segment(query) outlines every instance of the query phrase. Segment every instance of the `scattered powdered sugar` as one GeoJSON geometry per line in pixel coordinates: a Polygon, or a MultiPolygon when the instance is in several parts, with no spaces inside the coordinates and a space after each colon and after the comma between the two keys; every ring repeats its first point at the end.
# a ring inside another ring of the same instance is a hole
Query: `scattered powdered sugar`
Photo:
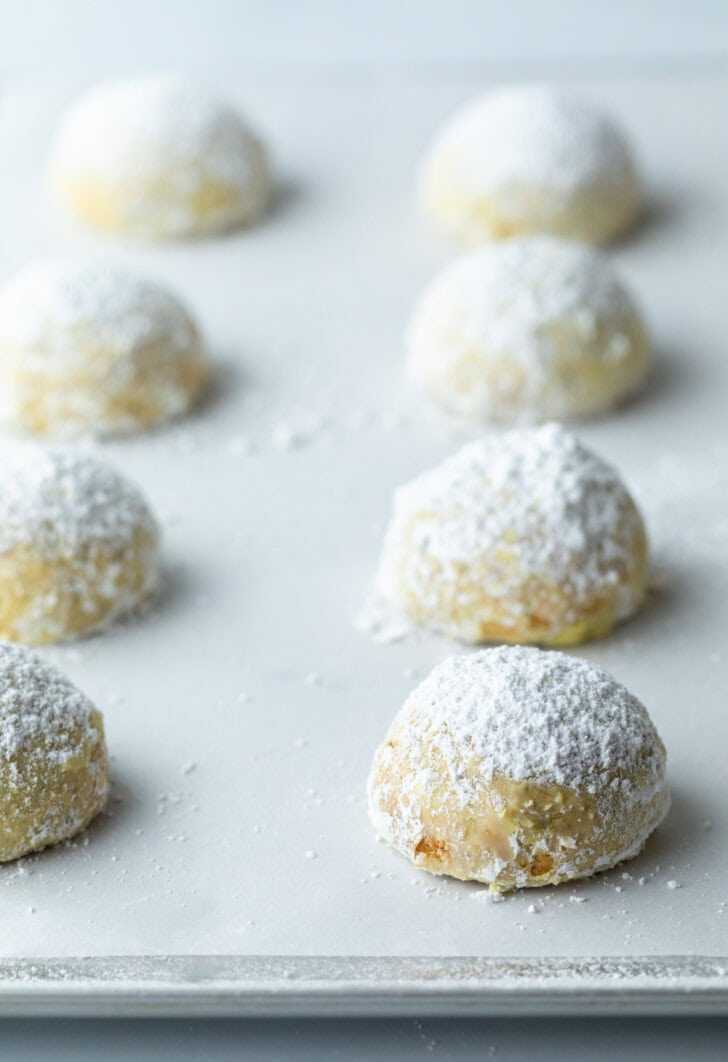
{"type": "Polygon", "coordinates": [[[482,191],[502,188],[512,184],[544,188],[550,195],[567,197],[582,189],[605,183],[619,187],[631,187],[636,180],[633,162],[623,136],[607,117],[584,100],[558,91],[547,85],[527,85],[500,89],[465,106],[451,121],[436,140],[430,158],[440,154],[456,157],[463,170],[461,178],[466,189],[482,191]]]}
{"type": "Polygon", "coordinates": [[[378,644],[391,644],[402,641],[416,633],[416,629],[406,615],[391,604],[383,593],[375,588],[368,594],[361,608],[354,618],[354,624],[357,630],[368,635],[378,644]]]}
{"type": "Polygon", "coordinates": [[[504,903],[506,899],[505,894],[480,888],[470,894],[470,898],[481,903],[492,904],[504,903]]]}
{"type": "Polygon", "coordinates": [[[427,594],[431,557],[439,562],[445,579],[457,580],[460,568],[505,548],[516,556],[517,563],[500,571],[497,585],[487,587],[488,594],[505,599],[514,594],[513,579],[520,585],[530,576],[539,576],[558,586],[570,586],[576,602],[589,598],[596,590],[612,587],[618,591],[617,619],[630,614],[640,601],[636,590],[623,581],[623,574],[634,567],[633,552],[643,533],[641,517],[614,469],[555,423],[536,429],[521,429],[469,443],[451,458],[396,491],[393,519],[387,534],[377,584],[384,597],[395,606],[400,602],[402,582],[414,594],[427,594]]]}
{"type": "Polygon", "coordinates": [[[665,758],[657,733],[643,704],[607,673],[589,662],[565,654],[524,647],[500,647],[445,659],[413,692],[401,711],[408,725],[399,731],[399,739],[418,744],[424,739],[434,744],[451,768],[452,783],[458,785],[458,766],[466,750],[478,759],[480,775],[487,780],[498,774],[514,781],[531,780],[539,784],[555,784],[594,793],[603,772],[611,771],[626,775],[636,768],[646,769],[655,786],[664,784],[665,758]]]}
{"type": "Polygon", "coordinates": [[[272,445],[275,450],[284,451],[288,451],[297,449],[304,444],[306,440],[304,434],[298,429],[292,425],[286,422],[280,422],[275,427],[272,434],[272,445]]]}
{"type": "Polygon", "coordinates": [[[157,525],[140,491],[110,466],[83,452],[61,447],[43,448],[23,443],[5,443],[0,450],[0,553],[21,545],[30,544],[47,558],[73,556],[82,546],[92,542],[102,542],[111,547],[128,544],[142,529],[152,540],[158,537],[157,525]]]}
{"type": "Polygon", "coordinates": [[[251,458],[265,457],[270,453],[292,456],[317,447],[338,445],[360,432],[369,430],[387,432],[403,428],[406,415],[397,405],[381,407],[375,411],[359,410],[355,417],[342,408],[342,400],[338,398],[319,401],[314,408],[302,409],[298,403],[287,408],[272,406],[270,396],[266,396],[266,416],[259,419],[255,430],[247,434],[233,434],[224,441],[225,455],[236,461],[251,458]]]}

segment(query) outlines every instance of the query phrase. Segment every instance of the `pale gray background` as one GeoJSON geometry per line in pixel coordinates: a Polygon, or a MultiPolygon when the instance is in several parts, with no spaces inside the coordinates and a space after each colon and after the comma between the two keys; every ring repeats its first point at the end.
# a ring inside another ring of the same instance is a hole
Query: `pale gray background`
{"type": "MultiPolygon", "coordinates": [[[[421,0],[360,3],[324,2],[223,2],[219,0],[128,0],[124,3],[86,0],[0,3],[0,78],[22,77],[34,69],[108,73],[159,65],[234,71],[247,77],[311,77],[323,72],[354,73],[361,77],[399,70],[434,76],[465,70],[543,76],[558,70],[580,75],[665,77],[672,72],[718,73],[728,65],[728,5],[720,0],[682,3],[656,0],[597,2],[574,0],[488,3],[421,0]]],[[[411,1023],[200,1023],[5,1022],[0,1029],[6,1057],[111,1058],[335,1058],[404,1057],[521,1059],[526,1057],[557,1058],[725,1058],[728,1028],[724,1022],[537,1022],[411,1023]]],[[[725,126],[715,136],[728,136],[725,126]]]]}

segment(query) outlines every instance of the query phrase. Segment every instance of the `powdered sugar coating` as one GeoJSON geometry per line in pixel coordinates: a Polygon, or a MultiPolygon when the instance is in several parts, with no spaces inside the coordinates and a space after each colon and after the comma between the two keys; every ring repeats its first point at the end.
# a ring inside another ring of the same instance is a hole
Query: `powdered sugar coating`
{"type": "Polygon", "coordinates": [[[186,236],[218,231],[255,220],[265,207],[269,192],[267,163],[261,144],[235,109],[198,83],[165,72],[102,84],[86,93],[68,112],[59,128],[51,162],[51,178],[73,207],[99,225],[149,236],[186,236]],[[98,210],[99,189],[113,201],[98,210]],[[83,206],[82,201],[90,186],[94,203],[83,206]]]}
{"type": "Polygon", "coordinates": [[[58,435],[86,432],[101,434],[127,431],[183,413],[198,394],[207,374],[204,352],[196,324],[183,304],[166,288],[133,272],[96,260],[39,261],[21,270],[0,292],[0,377],[4,392],[0,403],[8,420],[58,435]]]}
{"type": "Polygon", "coordinates": [[[82,452],[57,447],[47,449],[18,443],[5,445],[0,451],[0,633],[11,640],[35,644],[66,638],[100,628],[139,605],[156,589],[159,579],[159,528],[140,491],[111,467],[82,452]]]}
{"type": "MultiPolygon", "coordinates": [[[[49,764],[62,764],[80,753],[78,743],[69,744],[68,725],[84,730],[90,726],[95,708],[88,698],[59,671],[22,646],[0,640],[0,758],[8,762],[22,749],[30,747],[49,764]],[[44,742],[38,748],[40,737],[44,742]]],[[[14,765],[9,762],[10,770],[14,771],[14,765]]]]}
{"type": "Polygon", "coordinates": [[[664,781],[665,757],[654,726],[641,702],[604,670],[587,661],[557,652],[517,646],[481,650],[470,655],[452,656],[440,663],[411,695],[402,711],[409,720],[405,733],[415,742],[426,736],[453,767],[451,778],[456,789],[460,783],[454,765],[465,749],[478,759],[480,779],[491,780],[497,773],[515,781],[527,781],[596,791],[605,772],[630,772],[646,767],[656,786],[664,781]]]}
{"type": "Polygon", "coordinates": [[[520,647],[503,647],[445,660],[408,697],[376,755],[369,783],[370,816],[379,835],[427,870],[490,882],[502,888],[542,885],[582,877],[634,855],[669,809],[665,750],[644,706],[606,672],[590,663],[563,654],[520,647]]]}
{"type": "Polygon", "coordinates": [[[641,196],[639,180],[631,153],[622,134],[608,118],[585,100],[544,85],[523,85],[498,89],[460,109],[436,138],[424,163],[421,184],[423,205],[437,223],[455,235],[469,241],[524,232],[547,232],[592,242],[607,241],[629,225],[638,211],[641,196]]]}
{"type": "Polygon", "coordinates": [[[605,409],[638,387],[648,366],[648,350],[645,331],[633,300],[603,256],[588,248],[553,237],[535,236],[481,246],[445,268],[425,290],[417,303],[408,333],[409,363],[413,378],[438,405],[465,422],[548,419],[575,416],[605,409]]]}
{"type": "Polygon", "coordinates": [[[643,599],[647,578],[646,539],[640,514],[614,470],[560,426],[551,424],[538,429],[521,429],[477,440],[396,492],[393,517],[386,536],[377,582],[383,597],[417,621],[470,641],[490,640],[529,641],[557,644],[596,636],[633,612],[643,599]]]}
{"type": "Polygon", "coordinates": [[[140,529],[156,539],[159,529],[140,491],[110,466],[85,453],[62,447],[42,448],[26,444],[5,444],[0,450],[0,553],[19,545],[32,544],[46,557],[72,555],[89,542],[102,542],[113,548],[129,542],[140,529]]]}
{"type": "Polygon", "coordinates": [[[21,270],[0,292],[0,335],[17,345],[38,346],[48,339],[50,333],[58,330],[64,342],[50,352],[52,356],[73,358],[77,353],[77,345],[72,338],[76,330],[91,330],[100,345],[122,347],[128,350],[169,339],[175,347],[184,348],[190,341],[191,319],[179,300],[157,283],[101,260],[53,260],[35,263],[21,270]]]}
{"type": "Polygon", "coordinates": [[[101,716],[90,701],[64,675],[22,647],[8,642],[0,642],[0,803],[3,813],[0,834],[0,858],[6,860],[74,835],[101,809],[108,793],[107,761],[101,716]]]}

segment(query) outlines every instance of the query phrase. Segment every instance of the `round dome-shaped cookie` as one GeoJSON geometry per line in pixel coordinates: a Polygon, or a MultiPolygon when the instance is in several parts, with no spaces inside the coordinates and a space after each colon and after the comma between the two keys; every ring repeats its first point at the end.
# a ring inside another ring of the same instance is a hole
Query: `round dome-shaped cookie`
{"type": "Polygon", "coordinates": [[[583,99],[559,92],[549,86],[528,85],[498,89],[471,103],[456,113],[434,140],[423,165],[420,182],[421,207],[439,229],[465,244],[529,233],[546,233],[591,243],[602,243],[619,235],[633,223],[641,205],[641,185],[631,153],[621,132],[610,119],[583,99]]]}
{"type": "Polygon", "coordinates": [[[72,837],[82,831],[104,806],[109,788],[107,754],[101,713],[64,675],[21,646],[0,641],[0,862],[15,859],[72,837]]]}
{"type": "Polygon", "coordinates": [[[17,444],[0,448],[0,637],[29,644],[53,642],[80,635],[102,627],[136,607],[155,590],[159,576],[159,528],[139,490],[109,466],[85,454],[70,450],[17,444]]]}
{"type": "Polygon", "coordinates": [[[438,407],[465,423],[548,420],[581,416],[607,409],[637,389],[644,379],[649,359],[648,335],[633,301],[603,255],[581,245],[551,237],[535,236],[488,244],[470,252],[446,268],[422,293],[408,331],[409,369],[417,384],[438,407]]]}
{"type": "Polygon", "coordinates": [[[388,604],[414,622],[470,643],[496,641],[567,646],[605,635],[616,622],[633,614],[644,598],[649,574],[647,537],[639,511],[616,472],[558,425],[546,425],[539,429],[521,429],[477,440],[396,492],[393,515],[386,535],[377,579],[378,589],[388,604]]]}
{"type": "Polygon", "coordinates": [[[501,647],[445,660],[414,690],[394,720],[374,760],[369,782],[369,813],[378,835],[423,870],[488,883],[498,891],[545,885],[586,877],[636,855],[669,808],[665,749],[643,704],[604,671],[588,662],[559,653],[520,647],[501,647]]]}
{"type": "Polygon", "coordinates": [[[198,398],[209,375],[200,332],[183,303],[162,286],[126,270],[95,261],[77,262],[52,261],[34,264],[20,271],[0,292],[0,410],[6,421],[37,433],[68,437],[81,434],[107,435],[132,432],[184,413],[198,398]]]}
{"type": "Polygon", "coordinates": [[[156,75],[103,84],[89,91],[67,112],[58,131],[50,166],[51,184],[73,215],[99,229],[149,238],[196,237],[227,230],[256,221],[268,204],[270,181],[264,148],[236,110],[194,82],[170,75],[156,75]]]}

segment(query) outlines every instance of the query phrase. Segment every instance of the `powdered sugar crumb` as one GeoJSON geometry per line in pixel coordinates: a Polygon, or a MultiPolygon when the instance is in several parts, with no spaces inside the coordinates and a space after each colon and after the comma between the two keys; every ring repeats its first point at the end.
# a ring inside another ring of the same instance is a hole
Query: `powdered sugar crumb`
{"type": "Polygon", "coordinates": [[[377,644],[394,644],[405,640],[415,634],[415,629],[409,619],[399,610],[388,601],[385,595],[375,589],[370,592],[360,610],[355,617],[354,622],[356,629],[363,633],[369,635],[377,644]]]}

